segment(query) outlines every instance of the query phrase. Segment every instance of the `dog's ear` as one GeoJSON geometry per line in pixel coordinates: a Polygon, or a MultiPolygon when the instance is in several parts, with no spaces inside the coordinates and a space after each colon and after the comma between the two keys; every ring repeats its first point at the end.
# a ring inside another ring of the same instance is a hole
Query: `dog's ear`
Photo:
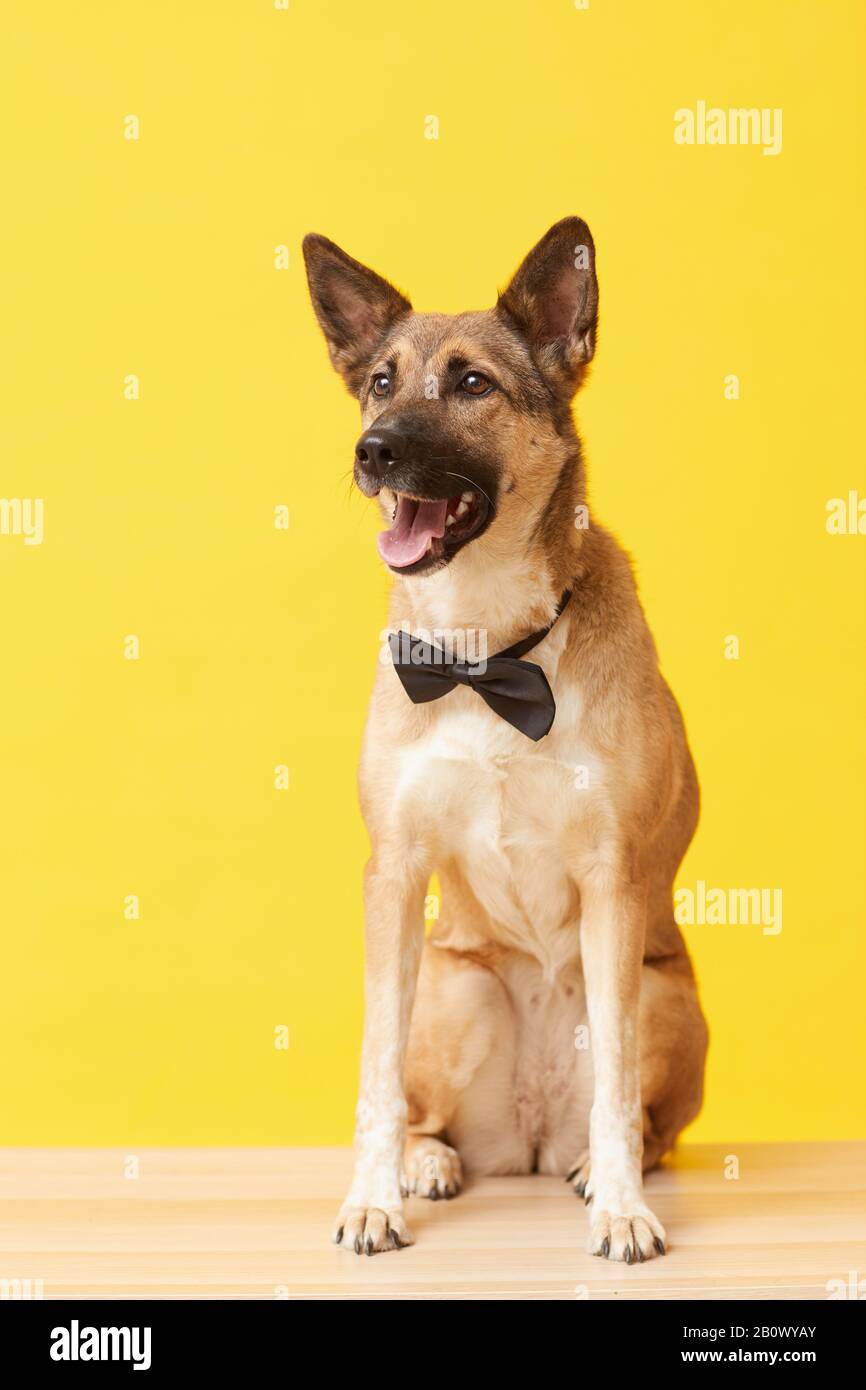
{"type": "Polygon", "coordinates": [[[332,363],[352,391],[357,394],[364,369],[394,322],[412,311],[411,303],[384,279],[349,256],[331,241],[321,235],[311,234],[304,237],[303,248],[309,287],[314,310],[324,334],[332,363]]]}
{"type": "Polygon", "coordinates": [[[574,393],[595,350],[598,302],[594,243],[587,224],[581,218],[569,217],[555,224],[529,253],[498,300],[497,311],[517,326],[533,347],[539,366],[560,388],[574,393]]]}

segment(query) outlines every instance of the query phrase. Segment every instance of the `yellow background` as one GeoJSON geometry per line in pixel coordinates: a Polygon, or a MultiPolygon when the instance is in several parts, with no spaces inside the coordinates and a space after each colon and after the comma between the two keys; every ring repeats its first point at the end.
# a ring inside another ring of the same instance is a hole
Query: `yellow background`
{"type": "Polygon", "coordinates": [[[664,669],[684,710],[703,789],[703,821],[678,882],[784,889],[784,931],[766,938],[757,926],[687,928],[713,1037],[705,1108],[690,1137],[725,1140],[850,1137],[866,1133],[862,1077],[864,942],[863,538],[826,534],[825,502],[864,483],[864,12],[862,4],[606,0],[486,0],[362,5],[349,0],[123,3],[5,5],[0,60],[3,173],[1,496],[45,498],[45,543],[0,535],[3,650],[0,811],[2,947],[0,1140],[7,1143],[325,1143],[350,1139],[361,1015],[363,829],[355,804],[355,765],[388,584],[374,547],[375,512],[347,483],[358,413],[330,368],[307,298],[298,243],[308,229],[325,233],[407,289],[420,309],[483,308],[547,225],[571,212],[586,216],[597,240],[602,302],[599,357],[578,407],[595,510],[631,551],[664,669]],[[675,146],[673,112],[697,104],[783,108],[783,152],[675,146]],[[140,894],[141,921],[124,920],[125,895],[140,894]],[[141,400],[124,400],[124,377],[140,375],[141,400]],[[741,400],[724,400],[726,374],[740,375],[741,400]],[[125,635],[140,636],[141,659],[124,660],[125,635]],[[140,117],[140,140],[122,138],[126,115],[140,117]],[[289,765],[290,790],[274,789],[276,764],[289,765]],[[724,660],[726,635],[739,635],[740,660],[724,660]],[[439,116],[439,141],[424,139],[425,116],[439,116]],[[287,533],[272,524],[279,503],[291,509],[287,533]],[[290,246],[289,270],[273,268],[278,244],[290,246]],[[273,1046],[279,1024],[290,1028],[288,1051],[273,1046]]]}

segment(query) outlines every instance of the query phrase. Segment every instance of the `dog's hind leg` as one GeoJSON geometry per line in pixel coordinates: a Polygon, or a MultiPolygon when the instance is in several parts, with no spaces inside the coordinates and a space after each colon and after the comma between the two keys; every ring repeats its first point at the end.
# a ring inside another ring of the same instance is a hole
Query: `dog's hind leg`
{"type": "Polygon", "coordinates": [[[404,1154],[404,1190],[435,1200],[456,1195],[462,1184],[462,1165],[457,1150],[448,1143],[449,1127],[465,1094],[494,1051],[502,1052],[512,1029],[510,1007],[503,985],[490,970],[460,953],[425,942],[410,1031],[405,1077],[409,1116],[408,1134],[404,1154]]]}
{"type": "Polygon", "coordinates": [[[404,1154],[403,1188],[405,1195],[415,1195],[433,1200],[449,1199],[457,1195],[461,1189],[463,1180],[462,1165],[457,1150],[437,1137],[409,1132],[407,1137],[404,1154]]]}

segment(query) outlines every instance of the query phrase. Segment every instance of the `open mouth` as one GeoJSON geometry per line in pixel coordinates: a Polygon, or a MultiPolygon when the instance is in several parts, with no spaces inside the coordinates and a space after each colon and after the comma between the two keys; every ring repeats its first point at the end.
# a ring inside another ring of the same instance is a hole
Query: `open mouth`
{"type": "Polygon", "coordinates": [[[380,557],[394,570],[417,572],[448,561],[471,538],[479,533],[489,516],[490,509],[484,494],[474,490],[467,490],[453,497],[433,500],[416,498],[402,493],[395,493],[391,528],[378,534],[377,543],[380,557]]]}

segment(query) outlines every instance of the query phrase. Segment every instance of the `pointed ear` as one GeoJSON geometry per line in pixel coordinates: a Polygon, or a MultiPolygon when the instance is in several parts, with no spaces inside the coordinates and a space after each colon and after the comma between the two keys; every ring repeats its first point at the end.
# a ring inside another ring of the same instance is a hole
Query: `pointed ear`
{"type": "Polygon", "coordinates": [[[498,311],[515,324],[532,345],[540,366],[560,388],[572,394],[577,388],[595,349],[598,301],[594,243],[587,224],[581,218],[569,217],[555,224],[525,258],[508,287],[499,297],[498,311]]]}
{"type": "Polygon", "coordinates": [[[411,312],[411,303],[384,279],[349,256],[331,241],[321,235],[311,234],[304,237],[303,248],[309,287],[314,310],[325,337],[333,366],[343,376],[351,390],[357,394],[363,371],[391,326],[399,318],[411,312]]]}

